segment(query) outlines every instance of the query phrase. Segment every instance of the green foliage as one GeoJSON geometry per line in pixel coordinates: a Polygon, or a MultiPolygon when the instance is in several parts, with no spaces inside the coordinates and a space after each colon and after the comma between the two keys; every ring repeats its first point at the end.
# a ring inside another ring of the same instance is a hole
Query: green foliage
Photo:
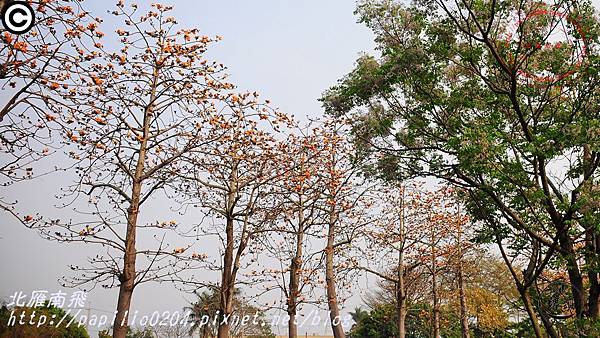
{"type": "Polygon", "coordinates": [[[377,307],[367,313],[359,312],[360,316],[357,316],[358,321],[352,329],[348,336],[351,338],[383,338],[394,337],[397,333],[396,325],[394,320],[395,312],[393,305],[383,305],[377,307]]]}
{"type": "MultiPolygon", "coordinates": [[[[524,211],[527,203],[544,203],[545,193],[531,181],[531,156],[539,156],[550,162],[580,148],[585,144],[600,150],[600,133],[595,132],[600,121],[598,98],[593,96],[598,75],[589,75],[586,69],[597,66],[596,56],[589,50],[585,63],[561,83],[539,86],[523,75],[517,83],[516,97],[510,92],[511,84],[489,49],[465,35],[446,17],[429,12],[426,4],[407,6],[388,1],[360,1],[358,12],[362,20],[375,31],[382,56],[380,60],[364,55],[358,61],[355,69],[324,94],[322,101],[327,112],[333,115],[350,117],[358,153],[373,158],[366,169],[377,176],[395,180],[429,174],[473,185],[472,179],[482,191],[493,188],[508,207],[524,211]],[[538,102],[542,106],[532,106],[530,102],[538,102]],[[480,76],[484,70],[489,76],[480,76]]],[[[584,29],[589,43],[596,43],[597,24],[593,18],[593,8],[581,6],[577,27],[584,29]]],[[[511,1],[496,2],[494,17],[498,19],[515,11],[511,1]]],[[[542,210],[534,215],[530,209],[523,218],[544,222],[549,218],[542,210]]],[[[499,23],[491,39],[500,41],[510,28],[499,23]]],[[[485,9],[490,3],[481,1],[472,6],[480,6],[482,19],[488,19],[485,9]]],[[[576,162],[567,169],[581,175],[581,162],[576,162]]],[[[554,63],[561,63],[561,49],[557,48],[554,63]]],[[[482,205],[495,205],[488,199],[482,199],[482,205]]],[[[519,53],[511,49],[504,53],[519,53]]],[[[561,70],[555,70],[556,75],[562,75],[561,70]]]]}
{"type": "Polygon", "coordinates": [[[110,330],[103,330],[99,332],[98,337],[99,338],[111,338],[112,336],[109,331],[110,330]]]}
{"type": "MultiPolygon", "coordinates": [[[[141,328],[134,328],[128,327],[126,338],[154,338],[154,334],[150,328],[139,329],[141,328]]],[[[101,338],[111,338],[112,336],[109,330],[102,330],[101,332],[100,330],[98,337],[101,338]]]]}
{"type": "MultiPolygon", "coordinates": [[[[370,311],[366,311],[357,309],[352,316],[356,323],[349,333],[349,338],[383,338],[396,337],[398,333],[397,328],[397,318],[395,306],[392,304],[378,304],[370,311]]],[[[425,338],[430,336],[432,329],[430,318],[431,310],[431,305],[424,303],[418,303],[409,305],[409,310],[405,321],[406,333],[406,338],[425,338]]],[[[461,334],[458,316],[452,309],[446,308],[442,313],[442,322],[441,333],[443,337],[454,338],[452,337],[461,338],[461,334]]]]}
{"type": "Polygon", "coordinates": [[[591,338],[600,337],[600,319],[576,319],[567,321],[566,324],[561,327],[561,331],[564,337],[578,337],[591,338]]]}
{"type": "Polygon", "coordinates": [[[150,328],[140,329],[133,329],[129,326],[126,338],[154,338],[154,335],[150,328]]]}
{"type": "MultiPolygon", "coordinates": [[[[380,304],[370,311],[366,311],[359,308],[354,311],[351,315],[355,323],[348,335],[349,338],[384,338],[397,337],[396,319],[397,320],[395,309],[393,304],[380,304]]],[[[412,304],[406,318],[406,338],[425,338],[430,337],[432,330],[430,319],[431,308],[429,304],[422,303],[412,304]]],[[[527,318],[523,318],[520,322],[504,326],[503,328],[489,329],[480,326],[476,323],[472,324],[471,331],[471,337],[478,338],[490,337],[499,338],[533,337],[534,335],[530,322],[527,318]]],[[[451,308],[445,307],[442,312],[442,319],[441,336],[447,338],[458,338],[462,337],[458,313],[451,308]]]]}
{"type": "MultiPolygon", "coordinates": [[[[406,322],[405,322],[407,333],[407,338],[422,338],[429,337],[432,331],[430,319],[431,308],[430,304],[418,303],[410,306],[410,310],[407,314],[406,322]]],[[[444,327],[442,329],[445,338],[446,334],[450,334],[453,330],[449,330],[444,327]]]]}
{"type": "Polygon", "coordinates": [[[50,306],[34,307],[20,307],[8,308],[4,305],[0,310],[0,338],[18,337],[23,338],[57,337],[70,338],[90,338],[84,327],[78,326],[76,322],[68,327],[66,325],[73,317],[69,315],[64,318],[64,323],[59,326],[50,324],[53,318],[62,318],[67,313],[62,309],[50,306]],[[47,319],[46,323],[38,326],[40,316],[45,316],[47,319]],[[22,313],[26,313],[23,320],[24,324],[19,324],[20,317],[22,313]],[[12,316],[16,317],[15,325],[8,325],[12,323],[12,316]],[[36,325],[30,325],[29,321],[33,321],[36,325]],[[29,317],[35,313],[33,319],[29,317]]]}

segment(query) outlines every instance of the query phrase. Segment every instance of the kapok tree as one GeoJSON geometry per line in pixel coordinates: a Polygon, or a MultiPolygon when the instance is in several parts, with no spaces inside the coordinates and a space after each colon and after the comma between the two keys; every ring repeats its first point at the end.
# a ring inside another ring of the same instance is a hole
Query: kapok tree
{"type": "Polygon", "coordinates": [[[400,186],[381,186],[373,196],[374,201],[371,213],[378,216],[373,224],[364,228],[361,233],[364,238],[364,245],[360,248],[356,248],[360,253],[353,262],[355,268],[376,276],[382,279],[385,283],[393,285],[397,320],[396,320],[399,337],[407,336],[405,323],[409,305],[413,301],[422,297],[421,293],[410,287],[422,279],[422,268],[426,263],[420,250],[426,239],[427,211],[428,205],[425,199],[422,184],[415,182],[408,182],[400,186]]]}
{"type": "Polygon", "coordinates": [[[315,130],[301,131],[296,135],[290,135],[285,142],[284,150],[281,154],[278,169],[280,179],[275,182],[276,186],[279,212],[274,231],[266,241],[265,252],[268,257],[274,260],[278,267],[264,269],[260,272],[269,279],[265,280],[266,291],[279,291],[281,295],[281,303],[273,307],[286,313],[289,337],[297,337],[299,313],[303,305],[320,303],[315,294],[316,290],[326,282],[322,279],[323,257],[320,243],[323,239],[324,223],[326,214],[323,202],[325,188],[323,179],[320,175],[323,170],[320,154],[322,150],[315,130]]]}
{"type": "Polygon", "coordinates": [[[367,197],[371,189],[369,182],[359,176],[359,171],[352,158],[352,148],[345,126],[330,120],[314,130],[319,151],[315,154],[321,169],[316,175],[320,178],[320,183],[324,188],[320,196],[322,212],[317,214],[324,218],[322,222],[326,228],[326,241],[324,250],[325,262],[325,285],[331,328],[335,338],[344,338],[345,334],[341,324],[340,303],[343,299],[339,295],[352,287],[352,253],[351,246],[356,244],[364,227],[369,226],[372,222],[368,219],[366,211],[371,200],[367,197]]]}
{"type": "Polygon", "coordinates": [[[450,267],[448,261],[449,256],[454,253],[452,249],[452,238],[455,212],[452,208],[455,203],[451,196],[452,189],[448,187],[443,187],[438,189],[424,192],[422,203],[422,209],[426,215],[424,226],[425,234],[422,244],[419,248],[423,263],[423,267],[425,268],[430,279],[432,313],[431,317],[432,327],[432,337],[441,337],[441,308],[444,289],[443,278],[448,275],[450,267]]]}
{"type": "Polygon", "coordinates": [[[268,100],[259,102],[257,92],[230,96],[230,114],[223,113],[211,115],[207,129],[210,136],[217,141],[186,155],[185,169],[179,173],[182,180],[179,190],[184,204],[191,206],[202,215],[194,231],[187,233],[188,237],[218,240],[221,245],[218,259],[193,265],[194,269],[220,271],[220,278],[217,282],[190,276],[180,275],[176,280],[182,283],[185,289],[207,288],[219,295],[218,318],[218,338],[229,337],[232,316],[234,312],[235,291],[240,283],[244,282],[242,272],[257,263],[264,237],[273,231],[278,212],[276,182],[281,175],[279,167],[284,148],[282,148],[283,131],[293,123],[292,117],[268,107],[268,100]]]}
{"type": "Polygon", "coordinates": [[[124,24],[115,31],[122,47],[112,52],[106,51],[88,67],[94,71],[75,77],[64,77],[56,89],[69,99],[69,104],[54,104],[52,113],[70,128],[61,133],[78,180],[66,190],[64,198],[70,198],[64,205],[89,201],[88,211],[78,204],[75,221],[55,220],[37,223],[36,227],[48,238],[64,242],[78,242],[98,245],[107,251],[89,259],[90,267],[73,266],[73,270],[82,270],[82,274],[71,281],[76,285],[89,284],[120,288],[112,336],[122,338],[126,336],[128,314],[134,290],[141,283],[158,280],[170,280],[177,271],[178,257],[186,254],[186,247],[173,247],[165,233],[177,227],[177,222],[156,220],[143,225],[140,220],[150,200],[158,194],[176,187],[184,157],[214,141],[217,136],[208,133],[211,119],[216,118],[236,104],[237,98],[231,91],[233,85],[225,81],[224,66],[203,58],[207,46],[216,39],[200,35],[197,29],[179,29],[175,18],[168,15],[172,7],[156,4],[146,13],[140,16],[135,3],[128,7],[120,0],[112,14],[124,24]],[[146,258],[142,267],[139,258],[146,258]]]}
{"type": "Polygon", "coordinates": [[[476,236],[476,225],[467,214],[466,208],[461,201],[461,191],[449,186],[445,186],[435,191],[431,196],[435,198],[435,203],[431,203],[436,219],[432,219],[433,223],[438,230],[440,255],[440,265],[445,267],[440,279],[448,281],[442,284],[442,291],[447,293],[447,299],[458,298],[458,309],[462,338],[470,338],[467,286],[468,279],[472,279],[465,266],[471,261],[472,255],[481,254],[483,248],[477,247],[473,240],[476,236]]]}
{"type": "MultiPolygon", "coordinates": [[[[29,1],[36,14],[35,25],[24,35],[14,35],[0,26],[0,85],[5,101],[0,106],[0,184],[5,187],[15,183],[44,173],[35,173],[35,165],[37,161],[51,154],[59,147],[61,123],[48,109],[48,102],[63,102],[64,98],[55,89],[67,84],[60,80],[78,76],[85,71],[85,62],[96,58],[102,46],[99,41],[104,34],[98,29],[101,19],[92,17],[83,9],[81,0],[46,0],[44,1],[29,1]]],[[[32,216],[20,216],[14,205],[15,201],[4,200],[4,195],[0,200],[0,207],[16,216],[26,225],[32,220],[32,216]]]]}
{"type": "Polygon", "coordinates": [[[450,270],[456,277],[456,283],[458,291],[460,319],[462,338],[470,338],[469,318],[466,291],[467,285],[467,277],[465,271],[465,262],[467,257],[474,248],[474,243],[470,242],[475,235],[475,228],[466,213],[465,208],[461,204],[456,193],[451,189],[447,189],[446,194],[449,202],[446,206],[446,223],[449,230],[450,243],[449,244],[449,253],[447,260],[450,270]]]}

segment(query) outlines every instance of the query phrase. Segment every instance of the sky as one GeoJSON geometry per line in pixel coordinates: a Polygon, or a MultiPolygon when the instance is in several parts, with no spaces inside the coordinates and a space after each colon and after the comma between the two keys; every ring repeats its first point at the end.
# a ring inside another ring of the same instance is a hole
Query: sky
{"type": "MultiPolygon", "coordinates": [[[[318,99],[323,91],[352,69],[355,61],[362,52],[373,52],[374,45],[372,32],[356,21],[355,2],[351,0],[256,0],[252,1],[232,0],[207,1],[203,0],[170,0],[161,3],[175,5],[174,14],[182,27],[197,27],[205,35],[221,35],[224,39],[210,48],[206,56],[228,66],[231,81],[241,90],[259,91],[262,98],[269,98],[280,110],[294,115],[301,121],[323,115],[318,99]]],[[[70,273],[68,264],[84,264],[86,256],[94,254],[97,248],[88,248],[75,244],[60,244],[44,240],[35,232],[25,228],[5,214],[0,215],[0,300],[6,300],[18,290],[29,294],[34,290],[65,291],[70,295],[73,291],[60,286],[57,279],[70,273]]],[[[13,186],[6,197],[19,200],[20,205],[43,214],[56,212],[54,197],[62,186],[70,181],[65,175],[51,175],[35,181],[13,186]]],[[[178,291],[170,285],[155,285],[147,284],[135,289],[132,309],[145,313],[180,310],[194,298],[178,291]]],[[[90,291],[87,307],[95,314],[111,314],[115,307],[117,290],[96,290],[90,291]]],[[[96,16],[103,16],[114,1],[97,1],[87,0],[84,7],[96,16]]],[[[148,220],[161,217],[161,207],[156,207],[142,217],[148,220]]],[[[310,329],[307,333],[328,333],[328,328],[310,329]]],[[[356,298],[346,308],[351,311],[361,300],[356,298]]],[[[151,1],[137,1],[143,6],[151,1]]],[[[154,205],[161,206],[163,201],[157,200],[154,205]]],[[[94,337],[97,330],[90,330],[94,337]]]]}

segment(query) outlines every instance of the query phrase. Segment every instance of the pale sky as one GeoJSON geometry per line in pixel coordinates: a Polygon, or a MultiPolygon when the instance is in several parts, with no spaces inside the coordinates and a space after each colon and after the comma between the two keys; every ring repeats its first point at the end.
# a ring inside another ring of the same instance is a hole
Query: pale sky
{"type": "MultiPolygon", "coordinates": [[[[224,39],[210,48],[207,54],[209,59],[221,62],[228,66],[231,79],[242,90],[258,90],[264,98],[268,98],[283,111],[293,114],[300,120],[320,116],[322,112],[318,99],[321,93],[350,70],[361,52],[373,52],[373,36],[367,28],[357,23],[354,14],[355,2],[351,0],[267,0],[241,1],[172,0],[160,2],[175,5],[174,15],[183,27],[197,27],[206,35],[222,35],[224,39]]],[[[65,290],[56,282],[61,276],[71,274],[67,264],[85,264],[85,256],[96,253],[97,247],[87,248],[77,244],[60,244],[41,239],[36,232],[29,230],[2,213],[0,217],[0,258],[0,299],[6,300],[16,291],[31,293],[34,289],[55,292],[61,289],[69,294],[74,290],[65,290]]],[[[20,200],[20,208],[51,215],[56,212],[52,206],[56,201],[53,197],[61,186],[70,180],[64,175],[55,175],[10,188],[7,198],[20,200]]],[[[145,284],[134,291],[132,310],[144,313],[181,310],[193,297],[180,292],[170,285],[157,285],[145,284]]],[[[89,294],[93,314],[110,314],[114,311],[117,297],[117,289],[107,291],[96,289],[89,294]]],[[[105,13],[115,1],[88,1],[83,3],[94,15],[106,17],[105,13]]],[[[146,220],[164,217],[159,207],[141,216],[146,220]]],[[[329,332],[328,326],[318,329],[308,330],[308,334],[329,332]]],[[[350,311],[361,301],[356,298],[348,307],[350,311]]],[[[137,1],[141,6],[152,1],[137,1]]],[[[91,335],[96,336],[96,330],[90,330],[91,335]]],[[[155,206],[163,205],[157,199],[155,206]]]]}

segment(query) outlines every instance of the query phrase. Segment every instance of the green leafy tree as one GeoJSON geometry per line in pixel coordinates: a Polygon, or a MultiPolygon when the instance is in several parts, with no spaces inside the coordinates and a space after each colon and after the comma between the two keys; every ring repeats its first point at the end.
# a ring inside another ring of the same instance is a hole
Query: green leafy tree
{"type": "MultiPolygon", "coordinates": [[[[398,331],[396,309],[394,304],[387,304],[381,303],[374,306],[371,311],[357,309],[352,316],[356,323],[352,328],[348,336],[351,338],[383,338],[398,337],[398,331]]],[[[421,302],[409,304],[411,310],[407,313],[406,320],[406,338],[425,338],[430,337],[433,331],[433,327],[430,316],[432,309],[430,304],[421,302]]],[[[445,309],[441,321],[444,324],[441,330],[441,337],[461,337],[461,333],[457,311],[452,313],[451,309],[445,309]],[[449,325],[453,323],[456,325],[449,325]]]]}
{"type": "Polygon", "coordinates": [[[130,327],[128,327],[128,331],[126,337],[127,338],[153,338],[155,337],[151,329],[149,328],[138,329],[136,328],[134,329],[130,327]]]}
{"type": "Polygon", "coordinates": [[[30,307],[17,307],[9,308],[3,305],[0,309],[0,338],[18,337],[23,338],[55,337],[72,338],[88,338],[90,337],[84,327],[77,325],[77,320],[74,320],[74,324],[66,326],[73,318],[70,314],[65,317],[66,312],[59,308],[50,306],[30,307]],[[64,325],[56,325],[50,324],[52,318],[64,318],[64,325]],[[25,324],[19,324],[21,314],[25,314],[23,321],[25,324]],[[47,319],[44,324],[37,325],[42,322],[41,318],[43,315],[47,319]],[[30,320],[36,323],[34,325],[29,325],[30,320]]]}
{"type": "MultiPolygon", "coordinates": [[[[411,177],[426,176],[441,179],[466,189],[465,198],[474,219],[487,222],[480,239],[503,246],[510,258],[528,259],[530,269],[511,269],[524,304],[539,275],[553,258],[567,272],[571,308],[554,319],[573,316],[580,319],[598,320],[600,313],[599,249],[596,244],[600,234],[597,227],[599,211],[597,178],[600,161],[600,128],[598,57],[598,24],[593,6],[588,2],[493,1],[453,2],[444,0],[415,2],[409,5],[387,0],[359,1],[357,13],[362,21],[374,31],[381,58],[366,56],[360,58],[355,69],[323,95],[323,103],[328,112],[351,124],[358,155],[370,160],[364,169],[370,174],[392,181],[401,181],[411,177]]],[[[528,302],[528,309],[537,337],[544,335],[538,316],[550,337],[557,337],[552,328],[554,322],[528,302]]],[[[587,335],[584,328],[578,334],[587,335]]]]}
{"type": "Polygon", "coordinates": [[[394,320],[395,316],[395,307],[392,305],[381,305],[366,313],[363,310],[357,309],[353,316],[352,316],[356,323],[349,335],[350,338],[385,338],[397,336],[397,328],[394,320]]]}

